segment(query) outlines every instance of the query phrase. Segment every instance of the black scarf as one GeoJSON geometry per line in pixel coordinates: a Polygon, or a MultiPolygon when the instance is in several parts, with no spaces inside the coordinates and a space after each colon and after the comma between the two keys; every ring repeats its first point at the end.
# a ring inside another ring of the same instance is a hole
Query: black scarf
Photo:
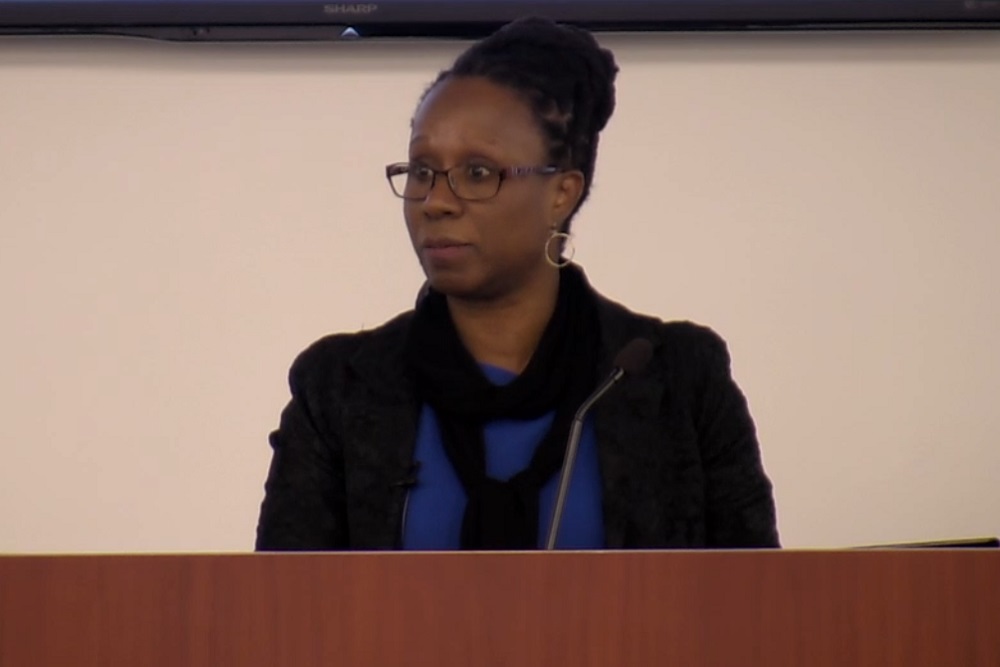
{"type": "Polygon", "coordinates": [[[406,347],[406,358],[420,399],[431,406],[437,415],[444,449],[468,497],[460,535],[462,549],[534,549],[538,541],[539,491],[561,467],[570,425],[576,410],[594,388],[599,340],[596,296],[579,268],[572,264],[561,271],[558,297],[554,312],[526,369],[513,382],[502,386],[492,385],[458,338],[444,295],[432,290],[418,303],[406,347]],[[528,466],[509,480],[502,481],[487,477],[483,426],[487,422],[499,419],[534,419],[554,409],[555,415],[551,428],[537,448],[528,466]]]}

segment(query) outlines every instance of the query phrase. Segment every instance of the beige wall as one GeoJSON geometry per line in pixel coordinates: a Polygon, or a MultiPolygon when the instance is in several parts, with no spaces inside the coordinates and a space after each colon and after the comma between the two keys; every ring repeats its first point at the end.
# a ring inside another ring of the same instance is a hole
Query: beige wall
{"type": "MultiPolygon", "coordinates": [[[[266,437],[287,397],[285,370],[298,350],[325,332],[375,325],[409,305],[421,278],[380,169],[405,155],[408,116],[426,81],[459,50],[458,43],[299,45],[181,45],[94,39],[0,40],[0,523],[0,552],[249,550],[269,454],[266,437]]],[[[639,310],[711,324],[730,341],[736,373],[757,418],[767,467],[775,482],[783,539],[788,546],[837,546],[1000,533],[1000,354],[997,350],[1000,235],[1000,34],[607,36],[621,63],[618,112],[605,135],[592,200],[578,221],[577,255],[599,289],[639,310]]]]}

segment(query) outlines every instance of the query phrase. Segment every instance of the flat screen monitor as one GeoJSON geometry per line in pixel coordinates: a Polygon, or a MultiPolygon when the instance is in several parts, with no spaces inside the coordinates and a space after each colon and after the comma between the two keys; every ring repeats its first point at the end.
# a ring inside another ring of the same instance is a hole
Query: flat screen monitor
{"type": "Polygon", "coordinates": [[[523,15],[540,15],[600,31],[809,30],[997,28],[1000,24],[1000,0],[543,0],[530,3],[522,0],[374,0],[367,2],[331,2],[292,0],[0,0],[0,34],[123,34],[178,40],[323,40],[388,36],[432,37],[437,36],[474,37],[486,34],[501,24],[523,15]]]}

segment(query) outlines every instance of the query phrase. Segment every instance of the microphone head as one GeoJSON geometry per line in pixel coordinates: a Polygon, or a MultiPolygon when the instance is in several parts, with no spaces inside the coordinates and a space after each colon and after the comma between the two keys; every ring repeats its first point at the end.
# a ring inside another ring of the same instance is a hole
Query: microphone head
{"type": "Polygon", "coordinates": [[[651,360],[653,348],[652,344],[645,338],[636,338],[632,340],[621,349],[614,360],[614,367],[619,368],[627,375],[632,375],[641,371],[651,360]]]}

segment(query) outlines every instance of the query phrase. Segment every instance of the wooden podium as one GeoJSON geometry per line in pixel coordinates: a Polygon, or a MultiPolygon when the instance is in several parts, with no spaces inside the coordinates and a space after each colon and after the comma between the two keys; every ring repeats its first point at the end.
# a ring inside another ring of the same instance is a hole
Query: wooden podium
{"type": "Polygon", "coordinates": [[[1000,550],[889,550],[883,551],[396,553],[98,556],[0,556],[0,667],[138,667],[473,666],[578,666],[781,667],[995,667],[1000,665],[1000,550]]]}

